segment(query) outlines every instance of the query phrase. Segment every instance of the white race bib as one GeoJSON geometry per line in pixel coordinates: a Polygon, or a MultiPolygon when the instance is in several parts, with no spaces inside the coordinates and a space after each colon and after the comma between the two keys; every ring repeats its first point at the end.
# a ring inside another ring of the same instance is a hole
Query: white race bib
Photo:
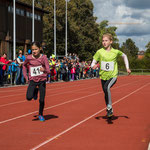
{"type": "Polygon", "coordinates": [[[38,76],[43,74],[44,73],[40,71],[40,68],[43,66],[38,66],[36,67],[30,67],[30,71],[32,78],[34,76],[38,76]]]}
{"type": "Polygon", "coordinates": [[[107,62],[101,61],[101,70],[108,71],[113,71],[114,69],[114,62],[107,62]]]}

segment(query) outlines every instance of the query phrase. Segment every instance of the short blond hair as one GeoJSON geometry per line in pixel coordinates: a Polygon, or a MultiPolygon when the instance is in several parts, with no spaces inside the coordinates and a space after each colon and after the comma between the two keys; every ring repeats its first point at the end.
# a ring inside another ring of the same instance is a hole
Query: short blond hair
{"type": "Polygon", "coordinates": [[[106,34],[103,34],[102,38],[107,37],[112,41],[113,41],[113,39],[112,34],[108,33],[104,33],[106,34]]]}

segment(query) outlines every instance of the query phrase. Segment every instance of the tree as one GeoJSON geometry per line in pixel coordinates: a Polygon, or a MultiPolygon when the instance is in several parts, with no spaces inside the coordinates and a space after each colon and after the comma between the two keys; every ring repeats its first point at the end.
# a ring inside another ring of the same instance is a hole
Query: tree
{"type": "MultiPolygon", "coordinates": [[[[89,0],[70,0],[68,3],[68,53],[77,53],[81,59],[92,59],[92,57],[94,53],[99,47],[99,34],[98,25],[96,22],[97,18],[93,16],[93,3],[89,0]]],[[[49,14],[45,14],[43,19],[44,25],[43,34],[44,40],[47,46],[46,54],[49,55],[53,52],[54,42],[54,22],[54,0],[35,0],[35,6],[46,10],[49,11],[49,14]]],[[[65,5],[66,1],[64,0],[56,0],[56,20],[57,18],[56,27],[57,33],[56,37],[57,41],[57,54],[62,55],[66,54],[65,53],[65,5]]],[[[32,4],[32,0],[21,0],[24,2],[29,3],[27,4],[32,4]]]]}
{"type": "Polygon", "coordinates": [[[150,59],[150,41],[145,47],[147,48],[145,53],[145,57],[150,59]]]}
{"type": "Polygon", "coordinates": [[[135,43],[132,39],[128,38],[125,42],[124,41],[121,47],[121,51],[123,51],[128,57],[130,65],[130,68],[134,69],[139,68],[140,64],[138,67],[138,62],[137,57],[139,49],[138,48],[135,44],[135,43]]]}
{"type": "Polygon", "coordinates": [[[100,47],[102,47],[102,38],[103,34],[108,33],[112,34],[113,38],[113,42],[112,46],[117,49],[119,49],[119,45],[116,33],[115,33],[117,29],[117,27],[113,26],[108,27],[108,23],[110,23],[106,20],[103,20],[99,25],[99,29],[100,35],[99,40],[100,38],[100,47]]]}
{"type": "Polygon", "coordinates": [[[122,50],[122,51],[126,53],[128,56],[136,59],[138,54],[139,49],[135,44],[135,43],[132,39],[128,38],[125,43],[124,41],[121,48],[122,50]]]}
{"type": "Polygon", "coordinates": [[[145,69],[150,69],[150,42],[147,42],[149,43],[145,46],[146,48],[145,55],[144,59],[142,59],[145,65],[145,69]]]}
{"type": "Polygon", "coordinates": [[[68,41],[69,39],[68,51],[77,53],[81,59],[92,59],[92,57],[94,53],[99,47],[99,38],[98,25],[96,22],[96,20],[97,18],[93,16],[93,3],[90,1],[92,0],[70,0],[70,2],[68,4],[68,19],[69,23],[68,25],[69,29],[68,41]]]}
{"type": "MultiPolygon", "coordinates": [[[[54,54],[54,0],[35,0],[35,6],[40,8],[49,12],[49,14],[44,14],[43,19],[43,40],[46,44],[45,54],[46,53],[49,57],[53,52],[54,54]]],[[[57,46],[56,44],[57,50],[57,54],[64,54],[65,52],[65,0],[59,1],[60,0],[56,0],[56,22],[57,26],[56,31],[56,40],[57,46]]],[[[32,5],[32,0],[20,0],[23,2],[32,5]]]]}

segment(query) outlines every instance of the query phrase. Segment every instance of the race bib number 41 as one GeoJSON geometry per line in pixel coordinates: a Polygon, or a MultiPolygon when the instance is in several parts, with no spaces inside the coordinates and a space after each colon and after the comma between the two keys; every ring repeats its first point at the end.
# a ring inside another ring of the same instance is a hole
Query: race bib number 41
{"type": "Polygon", "coordinates": [[[101,70],[108,71],[113,71],[114,69],[114,62],[107,62],[101,61],[101,70]]]}
{"type": "Polygon", "coordinates": [[[34,76],[38,76],[43,74],[44,73],[40,71],[40,68],[43,66],[39,66],[35,67],[31,67],[30,69],[32,78],[34,76]]]}

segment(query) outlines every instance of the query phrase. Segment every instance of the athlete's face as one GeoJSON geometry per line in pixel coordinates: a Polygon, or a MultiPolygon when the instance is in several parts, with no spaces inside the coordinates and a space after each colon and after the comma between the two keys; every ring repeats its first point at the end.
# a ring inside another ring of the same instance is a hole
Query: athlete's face
{"type": "Polygon", "coordinates": [[[33,45],[31,49],[32,49],[32,53],[34,57],[35,55],[35,57],[39,55],[40,54],[40,50],[37,46],[33,45]]]}
{"type": "Polygon", "coordinates": [[[106,48],[106,49],[111,46],[112,42],[112,40],[111,40],[106,36],[104,36],[102,40],[102,45],[103,43],[104,48],[106,48]]]}

